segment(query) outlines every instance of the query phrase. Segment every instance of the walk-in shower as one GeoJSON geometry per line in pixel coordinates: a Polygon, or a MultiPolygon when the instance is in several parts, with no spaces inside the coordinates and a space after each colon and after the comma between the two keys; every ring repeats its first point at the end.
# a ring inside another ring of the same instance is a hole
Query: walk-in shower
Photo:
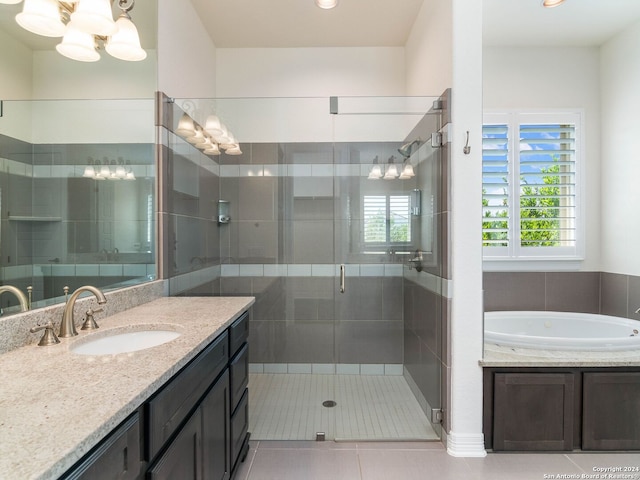
{"type": "Polygon", "coordinates": [[[170,191],[164,216],[167,251],[163,254],[164,275],[171,278],[171,294],[224,295],[251,295],[257,297],[250,318],[250,430],[254,439],[311,440],[423,440],[439,438],[440,386],[444,365],[442,320],[447,308],[442,292],[443,265],[442,230],[447,220],[443,189],[443,170],[446,166],[446,148],[424,141],[443,126],[443,113],[434,97],[358,98],[208,99],[175,100],[176,117],[184,110],[203,126],[212,112],[226,125],[240,144],[241,155],[203,155],[176,134],[166,140],[165,183],[170,191]],[[228,206],[228,223],[218,222],[218,201],[228,206]],[[417,250],[423,260],[421,271],[409,268],[417,250]],[[382,176],[370,175],[376,164],[382,176]]]}

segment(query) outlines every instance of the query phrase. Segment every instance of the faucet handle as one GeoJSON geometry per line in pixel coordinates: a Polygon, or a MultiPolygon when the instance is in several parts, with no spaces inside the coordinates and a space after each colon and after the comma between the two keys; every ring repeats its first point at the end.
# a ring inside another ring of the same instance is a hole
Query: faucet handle
{"type": "Polygon", "coordinates": [[[41,330],[45,330],[44,334],[38,344],[38,346],[47,346],[54,345],[60,343],[60,341],[53,331],[54,327],[53,323],[50,320],[47,324],[43,325],[39,325],[31,328],[30,331],[31,333],[35,333],[41,330]]]}
{"type": "Polygon", "coordinates": [[[99,328],[93,317],[94,312],[95,313],[102,312],[103,308],[98,309],[94,310],[90,308],[86,311],[86,318],[81,328],[81,330],[91,330],[99,328]]]}

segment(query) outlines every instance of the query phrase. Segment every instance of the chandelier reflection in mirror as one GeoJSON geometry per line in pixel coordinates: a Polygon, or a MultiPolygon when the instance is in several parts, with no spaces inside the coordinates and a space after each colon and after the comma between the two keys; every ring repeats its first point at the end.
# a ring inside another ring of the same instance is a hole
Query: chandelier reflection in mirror
{"type": "MultiPolygon", "coordinates": [[[[93,62],[100,59],[98,49],[103,47],[112,57],[127,61],[140,61],[146,59],[147,53],[141,47],[138,31],[129,14],[134,6],[135,0],[117,0],[121,12],[116,21],[113,20],[111,4],[110,0],[24,0],[23,10],[16,15],[16,22],[23,28],[38,35],[49,37],[62,37],[62,42],[55,46],[58,53],[71,59],[84,62],[93,62]]],[[[0,0],[0,4],[16,4],[23,0],[0,0]]]]}

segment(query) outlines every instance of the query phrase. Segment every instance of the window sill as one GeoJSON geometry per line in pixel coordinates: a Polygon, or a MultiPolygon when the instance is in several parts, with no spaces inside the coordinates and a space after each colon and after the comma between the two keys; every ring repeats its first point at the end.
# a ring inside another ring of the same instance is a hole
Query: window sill
{"type": "Polygon", "coordinates": [[[542,258],[538,257],[534,258],[530,257],[526,258],[513,259],[485,258],[483,260],[483,271],[487,272],[504,271],[578,271],[582,270],[584,258],[542,258]]]}

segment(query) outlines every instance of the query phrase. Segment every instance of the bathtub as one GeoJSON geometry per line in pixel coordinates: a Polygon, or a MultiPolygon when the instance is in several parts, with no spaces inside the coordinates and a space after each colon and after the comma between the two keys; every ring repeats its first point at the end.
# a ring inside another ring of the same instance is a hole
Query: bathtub
{"type": "Polygon", "coordinates": [[[484,329],[484,338],[485,342],[506,346],[521,347],[551,350],[623,350],[640,348],[640,322],[635,320],[604,315],[564,312],[526,311],[485,312],[484,329]]]}

